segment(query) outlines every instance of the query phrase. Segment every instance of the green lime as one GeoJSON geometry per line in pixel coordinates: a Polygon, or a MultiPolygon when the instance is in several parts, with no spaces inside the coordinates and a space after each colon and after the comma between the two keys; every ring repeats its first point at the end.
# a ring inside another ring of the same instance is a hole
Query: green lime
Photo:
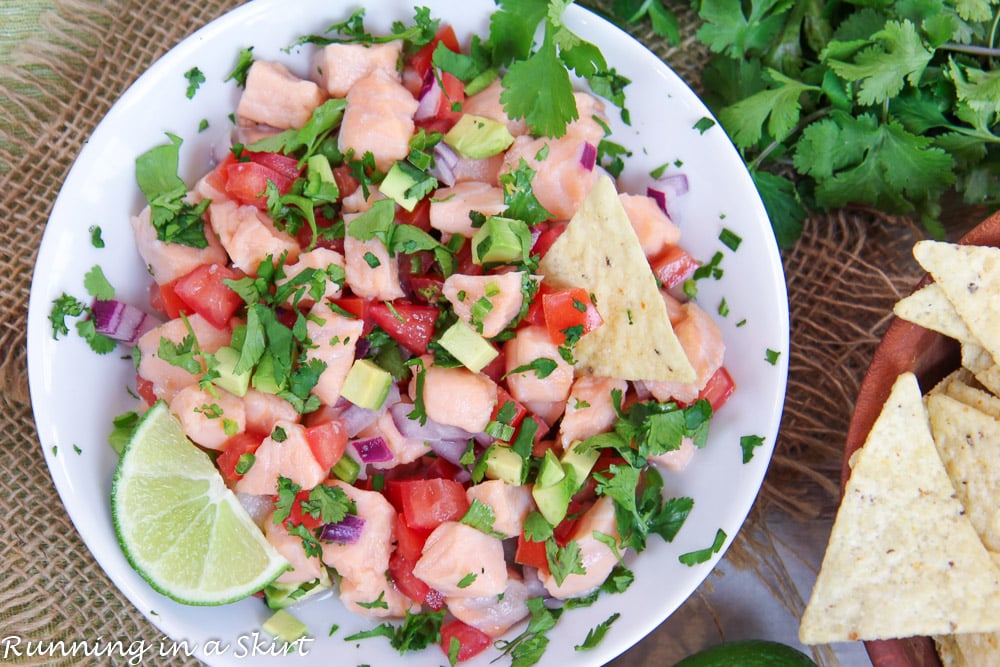
{"type": "Polygon", "coordinates": [[[762,640],[741,640],[724,643],[705,649],[678,662],[674,667],[816,667],[815,662],[801,652],[781,643],[762,640]]]}
{"type": "Polygon", "coordinates": [[[288,568],[288,563],[268,542],[223,479],[207,455],[188,440],[179,422],[169,411],[165,402],[159,401],[144,414],[122,454],[112,482],[111,501],[112,517],[119,542],[130,564],[157,591],[179,602],[194,605],[213,605],[229,603],[249,596],[273,581],[288,568]]]}

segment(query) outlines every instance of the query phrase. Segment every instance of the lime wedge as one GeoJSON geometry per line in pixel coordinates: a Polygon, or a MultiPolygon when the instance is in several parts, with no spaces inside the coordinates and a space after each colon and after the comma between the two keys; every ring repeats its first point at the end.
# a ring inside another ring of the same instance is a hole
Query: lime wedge
{"type": "Polygon", "coordinates": [[[266,540],[236,497],[227,487],[209,457],[187,439],[178,420],[169,411],[165,402],[159,401],[144,414],[122,454],[112,482],[111,505],[114,525],[119,542],[130,564],[157,591],[181,603],[195,605],[219,605],[243,599],[269,584],[290,566],[266,540]]]}

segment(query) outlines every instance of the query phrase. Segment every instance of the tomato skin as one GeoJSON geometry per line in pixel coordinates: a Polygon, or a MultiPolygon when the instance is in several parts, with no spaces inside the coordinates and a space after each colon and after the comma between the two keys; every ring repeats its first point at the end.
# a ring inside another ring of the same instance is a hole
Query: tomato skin
{"type": "Polygon", "coordinates": [[[497,397],[497,401],[490,419],[496,421],[500,411],[507,403],[513,403],[515,411],[513,417],[505,423],[511,426],[516,430],[520,425],[528,413],[527,408],[512,397],[503,386],[498,386],[497,397]]]}
{"type": "Polygon", "coordinates": [[[435,304],[443,299],[443,279],[432,275],[411,275],[409,278],[409,287],[412,298],[423,303],[431,304],[435,304]]]}
{"type": "Polygon", "coordinates": [[[544,257],[547,252],[559,237],[565,230],[568,223],[557,223],[550,226],[538,236],[531,248],[531,254],[536,255],[540,258],[544,257]]]}
{"type": "Polygon", "coordinates": [[[546,555],[544,542],[537,542],[527,539],[523,533],[518,538],[517,548],[514,559],[515,563],[535,568],[541,571],[547,572],[548,568],[548,563],[546,555]]]}
{"type": "Polygon", "coordinates": [[[232,152],[228,152],[222,162],[211,172],[204,178],[205,182],[213,189],[225,193],[227,169],[230,165],[238,162],[232,152]]]}
{"type": "Polygon", "coordinates": [[[257,162],[235,162],[225,167],[225,186],[224,190],[229,197],[243,205],[251,205],[263,210],[267,208],[266,190],[268,181],[273,182],[280,194],[288,194],[294,179],[257,162]]]}
{"type": "Polygon", "coordinates": [[[582,326],[582,334],[588,333],[602,324],[603,320],[591,300],[587,291],[581,288],[569,288],[551,292],[542,296],[542,308],[550,337],[556,344],[561,345],[566,341],[566,330],[573,327],[582,326]]]}
{"type": "Polygon", "coordinates": [[[450,50],[456,53],[460,53],[460,47],[456,35],[452,26],[448,25],[442,25],[438,30],[434,38],[414,54],[410,59],[410,63],[422,80],[431,69],[433,53],[436,48],[438,43],[442,43],[450,50]]]}
{"type": "Polygon", "coordinates": [[[670,246],[652,264],[653,273],[665,288],[670,289],[683,283],[692,277],[695,271],[701,264],[686,251],[678,246],[670,246]]]}
{"type": "Polygon", "coordinates": [[[458,663],[467,660],[481,653],[492,644],[493,639],[482,631],[459,620],[454,620],[441,627],[441,647],[445,655],[450,655],[451,642],[452,638],[457,639],[460,646],[457,657],[458,663]]]}
{"type": "Polygon", "coordinates": [[[177,319],[182,313],[189,314],[195,312],[181,300],[174,289],[177,280],[176,280],[157,286],[155,284],[151,287],[150,302],[151,307],[160,312],[165,314],[169,319],[177,319]]]}
{"type": "Polygon", "coordinates": [[[321,467],[328,471],[341,459],[344,454],[348,440],[348,435],[343,423],[339,420],[333,420],[310,426],[305,429],[304,435],[314,457],[321,467]]]}
{"type": "Polygon", "coordinates": [[[209,324],[219,329],[226,328],[234,314],[244,303],[242,298],[234,291],[224,284],[224,280],[237,280],[245,276],[242,271],[217,264],[205,264],[197,267],[187,274],[177,279],[172,286],[172,290],[179,299],[192,310],[202,316],[209,324]]]}
{"type": "Polygon", "coordinates": [[[366,335],[370,333],[374,324],[370,316],[370,309],[373,301],[359,297],[351,296],[349,297],[343,297],[330,300],[332,303],[344,311],[364,321],[363,331],[362,335],[366,335]]]}
{"type": "Polygon", "coordinates": [[[253,454],[266,436],[262,434],[246,432],[234,436],[228,439],[223,450],[216,458],[216,464],[223,476],[229,481],[238,481],[243,475],[236,473],[236,465],[243,454],[253,454]]]}
{"type": "Polygon", "coordinates": [[[720,367],[709,379],[705,386],[699,393],[698,399],[703,399],[709,401],[714,414],[724,405],[735,390],[735,382],[725,367],[720,367]]]}
{"type": "Polygon", "coordinates": [[[272,170],[293,181],[301,175],[301,171],[296,158],[273,152],[260,152],[244,151],[243,155],[249,158],[251,162],[267,167],[272,170]]]}
{"type": "Polygon", "coordinates": [[[341,197],[342,198],[349,196],[355,192],[360,187],[360,183],[355,177],[349,166],[345,165],[341,165],[332,168],[333,175],[341,197]]]}
{"type": "Polygon", "coordinates": [[[429,212],[430,202],[430,198],[424,198],[417,203],[412,211],[408,211],[402,207],[398,207],[395,217],[397,222],[414,226],[424,231],[429,232],[431,228],[429,212]]]}
{"type": "Polygon", "coordinates": [[[407,525],[415,529],[432,529],[446,521],[457,521],[468,511],[469,505],[463,485],[452,480],[441,478],[409,480],[397,482],[401,496],[402,511],[407,525]]]}
{"type": "Polygon", "coordinates": [[[397,552],[411,563],[415,563],[420,558],[425,543],[430,531],[414,529],[407,525],[404,514],[398,514],[396,527],[397,533],[397,552]]]}
{"type": "Polygon", "coordinates": [[[136,375],[136,391],[139,396],[147,405],[151,406],[156,402],[157,398],[153,390],[153,382],[138,375],[136,375]]]}
{"type": "Polygon", "coordinates": [[[390,556],[388,567],[389,574],[396,587],[401,593],[414,602],[423,603],[426,599],[431,589],[427,584],[413,574],[414,562],[409,560],[397,551],[390,556]]]}
{"type": "Polygon", "coordinates": [[[412,353],[418,355],[425,354],[434,332],[434,326],[440,311],[434,306],[414,304],[401,301],[394,301],[391,308],[383,302],[373,302],[369,309],[369,315],[374,323],[378,325],[402,346],[412,353]]]}

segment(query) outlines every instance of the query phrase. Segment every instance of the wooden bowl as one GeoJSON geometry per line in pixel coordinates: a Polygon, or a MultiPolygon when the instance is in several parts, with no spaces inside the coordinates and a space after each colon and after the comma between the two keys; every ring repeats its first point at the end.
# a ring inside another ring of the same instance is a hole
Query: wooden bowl
{"type": "MultiPolygon", "coordinates": [[[[848,430],[841,472],[841,493],[850,474],[849,457],[862,445],[879,414],[897,377],[905,371],[913,371],[925,391],[960,365],[960,353],[957,341],[898,318],[893,319],[875,353],[861,385],[848,430]]],[[[930,637],[911,637],[910,638],[864,642],[874,667],[942,667],[930,637]]],[[[963,244],[1000,246],[1000,211],[968,232],[959,242],[963,244]]],[[[926,275],[916,287],[922,287],[932,279],[926,275]]]]}

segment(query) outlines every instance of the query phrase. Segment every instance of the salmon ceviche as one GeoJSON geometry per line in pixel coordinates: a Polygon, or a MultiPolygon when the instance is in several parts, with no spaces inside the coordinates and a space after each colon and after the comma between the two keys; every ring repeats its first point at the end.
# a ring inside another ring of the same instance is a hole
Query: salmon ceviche
{"type": "MultiPolygon", "coordinates": [[[[151,276],[151,315],[112,300],[95,302],[93,315],[99,332],[133,344],[139,412],[164,401],[191,441],[212,456],[219,473],[290,568],[257,595],[274,610],[297,604],[330,604],[333,596],[354,614],[434,628],[409,649],[439,643],[455,664],[493,646],[526,656],[528,643],[496,641],[526,619],[535,651],[544,638],[539,621],[629,586],[628,560],[652,538],[673,540],[695,501],[666,495],[664,478],[681,473],[705,443],[711,418],[733,392],[720,329],[691,296],[700,264],[685,249],[668,207],[687,188],[683,178],[652,180],[647,192],[599,194],[620,172],[607,114],[625,113],[618,88],[574,86],[564,123],[550,123],[518,108],[515,87],[532,57],[482,67],[482,41],[462,42],[448,25],[417,9],[413,24],[376,37],[363,30],[362,13],[299,45],[300,61],[265,60],[244,49],[232,77],[241,88],[230,145],[190,188],[177,175],[181,138],[173,136],[136,159],[136,177],[148,204],[131,219],[138,251],[151,276]],[[624,358],[636,346],[660,349],[660,330],[632,331],[634,310],[614,301],[641,280],[653,285],[663,332],[682,353],[670,371],[638,376],[624,358]],[[587,266],[585,246],[620,243],[639,252],[635,266],[587,266]],[[626,230],[603,231],[593,209],[627,221],[626,230]],[[589,279],[576,281],[562,271],[568,263],[589,279]],[[604,335],[598,354],[586,344],[604,335]]],[[[405,643],[387,622],[369,633],[405,643]]],[[[595,59],[606,83],[615,73],[595,59]]]]}

